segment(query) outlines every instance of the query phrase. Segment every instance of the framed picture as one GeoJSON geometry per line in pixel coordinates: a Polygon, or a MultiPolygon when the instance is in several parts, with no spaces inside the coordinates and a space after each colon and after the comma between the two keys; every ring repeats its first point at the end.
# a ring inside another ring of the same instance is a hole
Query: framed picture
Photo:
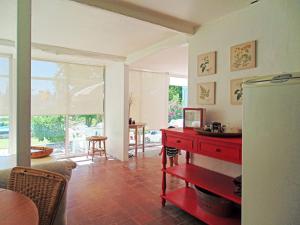
{"type": "Polygon", "coordinates": [[[214,105],[215,103],[215,92],[216,82],[210,82],[206,83],[198,83],[197,92],[197,96],[199,106],[200,105],[214,105]]]}
{"type": "Polygon", "coordinates": [[[252,68],[256,67],[256,41],[250,41],[252,42],[247,42],[242,44],[236,45],[231,47],[231,54],[230,59],[231,71],[235,71],[252,68]]]}
{"type": "Polygon", "coordinates": [[[253,77],[246,77],[242,78],[234,79],[230,81],[230,101],[232,105],[241,105],[243,100],[243,92],[242,83],[248,80],[256,78],[255,76],[253,77]]]}
{"type": "Polygon", "coordinates": [[[197,68],[197,72],[198,76],[201,76],[215,74],[216,72],[216,53],[215,51],[213,52],[206,53],[204,54],[198,55],[197,68]]]}
{"type": "Polygon", "coordinates": [[[242,84],[244,80],[243,78],[239,79],[234,79],[230,81],[230,100],[232,105],[240,105],[242,104],[242,100],[243,94],[242,84]]]}

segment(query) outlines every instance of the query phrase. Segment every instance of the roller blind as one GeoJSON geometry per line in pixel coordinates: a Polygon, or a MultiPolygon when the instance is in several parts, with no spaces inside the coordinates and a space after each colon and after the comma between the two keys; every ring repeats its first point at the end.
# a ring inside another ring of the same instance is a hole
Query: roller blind
{"type": "Polygon", "coordinates": [[[56,62],[52,62],[37,60],[32,60],[32,115],[46,115],[67,114],[71,115],[84,114],[103,114],[104,85],[104,68],[100,66],[95,66],[56,62]]]}
{"type": "Polygon", "coordinates": [[[9,112],[9,83],[10,75],[9,77],[10,71],[10,66],[9,58],[4,56],[0,56],[0,115],[3,116],[8,116],[9,112]]]}
{"type": "Polygon", "coordinates": [[[134,119],[139,122],[145,122],[148,129],[159,129],[167,127],[168,121],[168,96],[169,76],[164,73],[156,73],[140,71],[130,71],[129,76],[129,88],[130,92],[129,95],[132,98],[133,102],[130,113],[133,118],[134,119]]]}

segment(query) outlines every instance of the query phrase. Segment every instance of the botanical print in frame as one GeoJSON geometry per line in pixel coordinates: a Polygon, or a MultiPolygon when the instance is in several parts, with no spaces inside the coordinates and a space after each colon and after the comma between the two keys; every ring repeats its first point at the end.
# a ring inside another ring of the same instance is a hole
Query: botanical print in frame
{"type": "Polygon", "coordinates": [[[236,45],[231,47],[231,54],[230,59],[231,71],[235,71],[240,70],[252,68],[256,67],[256,41],[250,41],[252,42],[247,42],[242,44],[236,45]]]}
{"type": "Polygon", "coordinates": [[[197,92],[197,96],[199,106],[200,105],[214,105],[215,103],[215,90],[216,82],[210,82],[206,83],[198,83],[197,92]]]}
{"type": "Polygon", "coordinates": [[[243,90],[242,85],[244,81],[250,80],[255,78],[255,76],[253,77],[247,77],[230,80],[230,101],[232,105],[241,105],[243,100],[243,90]]]}
{"type": "Polygon", "coordinates": [[[201,76],[215,74],[216,72],[216,53],[215,51],[213,52],[206,53],[204,54],[198,55],[197,70],[198,76],[201,76]]]}

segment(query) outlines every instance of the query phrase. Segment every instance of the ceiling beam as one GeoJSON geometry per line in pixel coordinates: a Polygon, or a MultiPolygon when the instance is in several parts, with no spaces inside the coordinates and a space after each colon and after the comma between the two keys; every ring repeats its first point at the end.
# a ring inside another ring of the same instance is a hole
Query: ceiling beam
{"type": "MultiPolygon", "coordinates": [[[[43,51],[48,53],[52,53],[56,55],[62,55],[79,56],[103,60],[107,60],[117,62],[124,62],[127,58],[124,56],[115,55],[97,52],[88,51],[84,50],[69,48],[58,46],[45,44],[37,43],[32,42],[32,49],[43,51]]],[[[15,46],[15,41],[7,39],[0,39],[0,46],[16,47],[15,46]]]]}
{"type": "Polygon", "coordinates": [[[148,56],[156,53],[162,51],[162,50],[171,48],[188,44],[188,40],[187,35],[183,34],[178,34],[174,36],[161,41],[154,44],[145,48],[139,50],[128,55],[127,57],[126,64],[128,64],[129,65],[134,63],[141,59],[142,59],[148,56]]]}
{"type": "Polygon", "coordinates": [[[133,4],[128,2],[117,0],[71,0],[83,4],[99,8],[130,17],[140,20],[148,22],[165,27],[183,33],[189,34],[193,34],[198,30],[199,25],[192,22],[188,21],[172,16],[153,10],[133,4]]]}

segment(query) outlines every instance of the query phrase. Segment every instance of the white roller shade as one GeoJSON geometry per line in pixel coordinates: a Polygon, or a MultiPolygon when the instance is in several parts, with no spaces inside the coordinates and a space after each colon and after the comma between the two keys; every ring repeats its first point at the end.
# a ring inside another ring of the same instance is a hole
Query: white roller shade
{"type": "Polygon", "coordinates": [[[157,73],[138,71],[130,71],[129,75],[130,79],[129,88],[133,101],[133,105],[131,108],[131,116],[137,121],[146,123],[148,129],[157,129],[166,128],[168,123],[168,98],[169,76],[164,73],[157,73]]]}
{"type": "Polygon", "coordinates": [[[0,116],[7,116],[9,113],[9,82],[10,66],[9,58],[4,56],[0,56],[0,116]]]}
{"type": "Polygon", "coordinates": [[[82,114],[103,114],[104,82],[104,68],[99,66],[81,65],[78,64],[51,62],[35,60],[32,63],[32,115],[44,115],[67,114],[71,115],[82,114]]]}

